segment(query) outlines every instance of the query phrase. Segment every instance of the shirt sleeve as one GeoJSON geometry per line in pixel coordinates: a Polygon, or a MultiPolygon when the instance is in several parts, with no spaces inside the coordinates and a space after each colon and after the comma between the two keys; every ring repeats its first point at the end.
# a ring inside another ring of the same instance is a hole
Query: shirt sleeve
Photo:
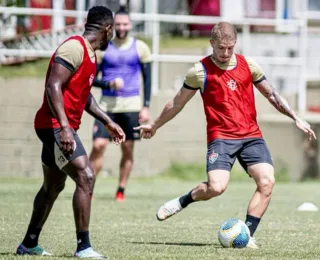
{"type": "Polygon", "coordinates": [[[141,63],[148,63],[152,61],[152,58],[151,51],[147,44],[140,40],[137,40],[137,50],[140,60],[141,63]]]}
{"type": "Polygon", "coordinates": [[[189,69],[185,77],[184,82],[184,87],[194,89],[199,89],[203,90],[205,79],[205,71],[203,65],[199,62],[197,63],[195,63],[193,67],[189,69]]]}
{"type": "Polygon", "coordinates": [[[56,52],[54,61],[61,64],[71,71],[74,72],[78,69],[82,62],[84,53],[83,47],[79,41],[74,39],[70,40],[69,40],[64,43],[58,48],[56,52]]]}
{"type": "Polygon", "coordinates": [[[253,80],[253,83],[258,83],[266,79],[265,74],[263,70],[259,64],[253,59],[248,57],[246,57],[246,60],[249,66],[253,80]]]}

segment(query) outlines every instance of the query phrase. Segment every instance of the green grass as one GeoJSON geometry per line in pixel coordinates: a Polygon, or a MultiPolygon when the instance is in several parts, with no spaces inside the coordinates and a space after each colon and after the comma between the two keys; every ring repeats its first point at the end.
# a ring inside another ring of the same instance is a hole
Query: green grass
{"type": "MultiPolygon", "coordinates": [[[[189,191],[197,182],[170,179],[150,178],[142,180],[132,179],[127,191],[127,202],[120,204],[114,203],[113,198],[116,185],[116,179],[101,179],[97,181],[92,208],[91,227],[91,242],[96,249],[114,259],[235,259],[239,260],[250,259],[263,260],[288,259],[319,259],[320,255],[320,217],[318,212],[297,212],[296,208],[302,203],[308,201],[320,206],[320,191],[318,183],[282,183],[276,185],[272,201],[268,210],[255,235],[258,242],[261,246],[261,250],[237,249],[222,249],[217,239],[218,228],[222,221],[230,217],[236,217],[244,219],[248,201],[255,188],[254,182],[232,182],[225,194],[215,199],[206,202],[194,203],[176,216],[164,222],[158,222],[155,217],[155,212],[163,202],[189,191]]],[[[23,237],[30,217],[32,202],[35,195],[41,184],[41,180],[8,179],[0,179],[0,224],[1,234],[0,259],[22,259],[12,254],[23,237]]],[[[40,237],[41,245],[56,256],[51,259],[69,259],[75,248],[75,239],[72,206],[71,202],[74,186],[72,182],[68,180],[66,188],[58,199],[40,237]]],[[[23,259],[36,259],[32,257],[23,257],[23,259]]]]}
{"type": "Polygon", "coordinates": [[[45,77],[47,68],[49,63],[49,59],[43,58],[45,59],[40,59],[35,61],[31,61],[20,64],[15,65],[1,66],[0,64],[0,77],[3,78],[9,78],[30,77],[40,77],[44,78],[45,77]]]}
{"type": "MultiPolygon", "coordinates": [[[[188,164],[172,163],[167,170],[160,174],[162,177],[176,179],[181,180],[185,180],[202,181],[206,177],[205,172],[206,174],[206,168],[205,164],[188,164]]],[[[230,180],[232,182],[238,182],[249,181],[248,175],[246,173],[239,164],[235,164],[232,170],[230,180]]],[[[279,166],[276,173],[275,172],[275,177],[277,182],[289,182],[289,174],[288,169],[280,165],[279,166]]]]}
{"type": "MultiPolygon", "coordinates": [[[[26,62],[22,64],[6,66],[0,66],[0,78],[26,77],[45,77],[45,76],[49,61],[50,60],[45,58],[40,60],[26,62]]],[[[190,55],[188,49],[197,48],[204,48],[208,47],[208,39],[199,37],[187,39],[182,37],[175,37],[163,36],[160,40],[160,50],[173,49],[186,49],[190,55]]],[[[140,39],[144,40],[151,48],[152,43],[151,39],[140,39]]]]}

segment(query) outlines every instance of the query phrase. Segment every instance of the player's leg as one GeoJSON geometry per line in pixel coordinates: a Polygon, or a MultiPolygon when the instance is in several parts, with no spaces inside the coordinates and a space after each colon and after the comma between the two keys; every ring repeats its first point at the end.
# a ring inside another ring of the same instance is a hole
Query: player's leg
{"type": "Polygon", "coordinates": [[[44,145],[42,153],[43,169],[44,179],[43,184],[36,196],[34,200],[33,206],[33,210],[30,222],[22,244],[17,248],[17,254],[47,255],[51,255],[45,251],[38,245],[38,241],[42,228],[48,217],[55,201],[57,198],[60,192],[64,189],[67,176],[64,172],[60,171],[55,164],[52,155],[44,145]]]}
{"type": "Polygon", "coordinates": [[[103,156],[109,142],[109,135],[107,132],[105,127],[101,121],[95,120],[94,124],[93,133],[93,146],[89,157],[91,164],[91,165],[96,176],[97,176],[102,168],[103,162],[103,156]]]}
{"type": "Polygon", "coordinates": [[[186,207],[191,203],[196,201],[207,200],[220,195],[225,191],[228,185],[229,180],[230,176],[230,171],[235,161],[235,156],[240,144],[236,142],[229,142],[225,140],[216,140],[208,145],[207,162],[207,172],[208,178],[207,182],[203,182],[198,185],[187,194],[172,200],[166,203],[158,209],[157,216],[158,220],[162,221],[179,212],[186,207]]]}
{"type": "MultiPolygon", "coordinates": [[[[250,177],[251,177],[255,180],[257,187],[249,203],[247,213],[246,219],[246,223],[249,228],[251,237],[253,236],[259,224],[261,219],[265,212],[268,206],[271,199],[271,196],[275,181],[274,174],[274,170],[272,161],[270,153],[263,139],[257,138],[259,139],[252,139],[245,141],[243,149],[239,156],[239,160],[241,164],[246,170],[250,177]]],[[[249,247],[257,248],[256,244],[249,247]]]]}
{"type": "Polygon", "coordinates": [[[134,141],[140,138],[139,132],[132,129],[139,125],[139,112],[129,112],[127,113],[118,113],[116,119],[117,117],[117,122],[122,128],[126,135],[126,141],[121,144],[121,155],[122,153],[120,164],[120,168],[119,183],[118,188],[116,194],[116,201],[123,201],[125,197],[124,196],[125,189],[127,185],[128,180],[133,167],[134,157],[133,159],[134,145],[134,141]]]}
{"type": "MultiPolygon", "coordinates": [[[[88,157],[81,141],[76,132],[73,132],[75,143],[75,148],[71,156],[70,155],[66,156],[59,148],[57,144],[55,144],[54,156],[57,166],[70,177],[75,182],[76,186],[73,197],[73,207],[75,224],[76,228],[77,246],[75,256],[80,258],[95,257],[103,257],[92,249],[89,237],[89,225],[91,209],[91,202],[95,180],[95,176],[88,157]]],[[[55,137],[58,144],[60,143],[60,128],[55,133],[55,137]]]]}
{"type": "Polygon", "coordinates": [[[119,201],[123,201],[124,199],[124,194],[125,190],[133,165],[133,159],[134,141],[132,140],[126,140],[125,142],[121,144],[121,150],[122,156],[121,154],[120,168],[119,183],[116,195],[116,200],[119,201]]]}

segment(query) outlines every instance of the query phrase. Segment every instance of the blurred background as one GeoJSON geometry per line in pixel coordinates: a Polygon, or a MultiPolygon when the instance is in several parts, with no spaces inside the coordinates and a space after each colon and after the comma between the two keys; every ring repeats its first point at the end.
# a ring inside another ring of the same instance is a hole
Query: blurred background
{"type": "MultiPolygon", "coordinates": [[[[269,81],[312,126],[319,136],[320,132],[320,0],[123,0],[0,0],[0,159],[1,163],[0,176],[31,177],[38,177],[42,175],[40,157],[41,145],[33,130],[33,118],[42,101],[45,74],[49,58],[60,43],[69,36],[82,33],[87,10],[94,5],[105,5],[115,12],[121,4],[127,5],[134,25],[133,35],[146,41],[151,48],[153,57],[152,78],[153,94],[151,104],[152,119],[157,116],[168,99],[173,96],[182,85],[185,74],[192,64],[212,52],[209,43],[210,30],[214,24],[220,21],[228,21],[235,24],[239,32],[236,52],[253,58],[262,66],[269,81]]],[[[135,153],[135,164],[132,176],[149,176],[163,173],[172,174],[181,174],[182,178],[188,178],[198,173],[205,179],[206,137],[206,124],[200,95],[196,95],[179,115],[160,130],[153,140],[137,142],[135,153]]],[[[295,126],[293,122],[276,111],[260,94],[256,92],[256,102],[259,123],[273,156],[278,180],[295,181],[319,178],[319,158],[318,141],[307,142],[303,134],[295,126]]],[[[112,145],[105,155],[103,176],[118,176],[119,147],[112,145]]],[[[93,119],[85,114],[79,133],[88,153],[91,149],[93,119]]],[[[246,176],[237,164],[234,168],[234,176],[246,176]]],[[[100,90],[93,88],[92,92],[99,101],[100,90]]]]}

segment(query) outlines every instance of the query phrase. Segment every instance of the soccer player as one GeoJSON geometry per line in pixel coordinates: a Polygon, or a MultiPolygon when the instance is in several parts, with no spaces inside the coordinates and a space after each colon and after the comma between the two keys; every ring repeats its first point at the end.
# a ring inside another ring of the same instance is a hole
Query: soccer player
{"type": "MultiPolygon", "coordinates": [[[[116,192],[115,199],[120,202],[125,199],[124,194],[128,179],[133,166],[133,159],[134,141],[140,138],[139,131],[134,131],[133,127],[149,120],[149,111],[151,88],[151,52],[148,46],[142,41],[129,36],[132,25],[128,13],[122,7],[115,15],[115,37],[110,43],[109,47],[103,54],[100,68],[102,75],[102,79],[96,79],[93,86],[102,87],[102,94],[100,106],[113,120],[121,126],[126,135],[126,141],[121,144],[121,152],[119,184],[116,192]],[[143,81],[143,102],[140,96],[141,78],[141,73],[143,81]]],[[[100,171],[103,163],[103,155],[108,145],[110,136],[101,123],[97,119],[94,123],[93,138],[93,146],[90,158],[96,176],[100,171]]]]}
{"type": "Polygon", "coordinates": [[[59,46],[51,58],[47,72],[43,102],[41,107],[36,114],[34,123],[36,132],[43,145],[41,157],[44,177],[44,182],[34,201],[32,216],[24,239],[17,249],[17,255],[51,255],[38,245],[39,235],[59,194],[64,188],[67,175],[75,181],[76,186],[73,198],[73,207],[76,230],[77,248],[74,256],[81,258],[102,258],[104,257],[92,249],[89,238],[89,224],[91,205],[91,200],[95,179],[88,157],[76,131],[79,127],[83,111],[85,110],[91,115],[102,122],[115,143],[122,143],[125,139],[125,135],[120,127],[109,118],[99,107],[90,92],[96,71],[96,62],[95,49],[105,49],[113,36],[113,14],[108,8],[101,6],[95,6],[89,10],[83,36],[72,36],[59,46]]]}
{"type": "Polygon", "coordinates": [[[210,199],[220,195],[226,190],[229,181],[231,168],[237,158],[250,177],[256,182],[257,187],[249,203],[245,222],[249,228],[251,237],[247,247],[258,248],[253,235],[270,202],[272,192],[275,181],[274,176],[274,170],[271,155],[263,138],[256,120],[256,114],[253,84],[261,92],[278,111],[294,120],[297,127],[309,135],[309,139],[316,137],[309,124],[297,116],[287,103],[268,82],[260,66],[251,59],[234,53],[234,48],[237,38],[237,31],[231,23],[222,22],[215,25],[212,30],[210,42],[214,52],[195,64],[187,73],[183,86],[174,98],[167,103],[159,117],[151,125],[142,125],[135,130],[141,130],[142,138],[148,139],[155,135],[157,129],[175,117],[199,89],[202,96],[207,124],[207,141],[208,145],[207,156],[207,182],[201,183],[186,194],[167,202],[158,209],[157,216],[158,220],[162,221],[176,214],[193,202],[210,199]]]}

